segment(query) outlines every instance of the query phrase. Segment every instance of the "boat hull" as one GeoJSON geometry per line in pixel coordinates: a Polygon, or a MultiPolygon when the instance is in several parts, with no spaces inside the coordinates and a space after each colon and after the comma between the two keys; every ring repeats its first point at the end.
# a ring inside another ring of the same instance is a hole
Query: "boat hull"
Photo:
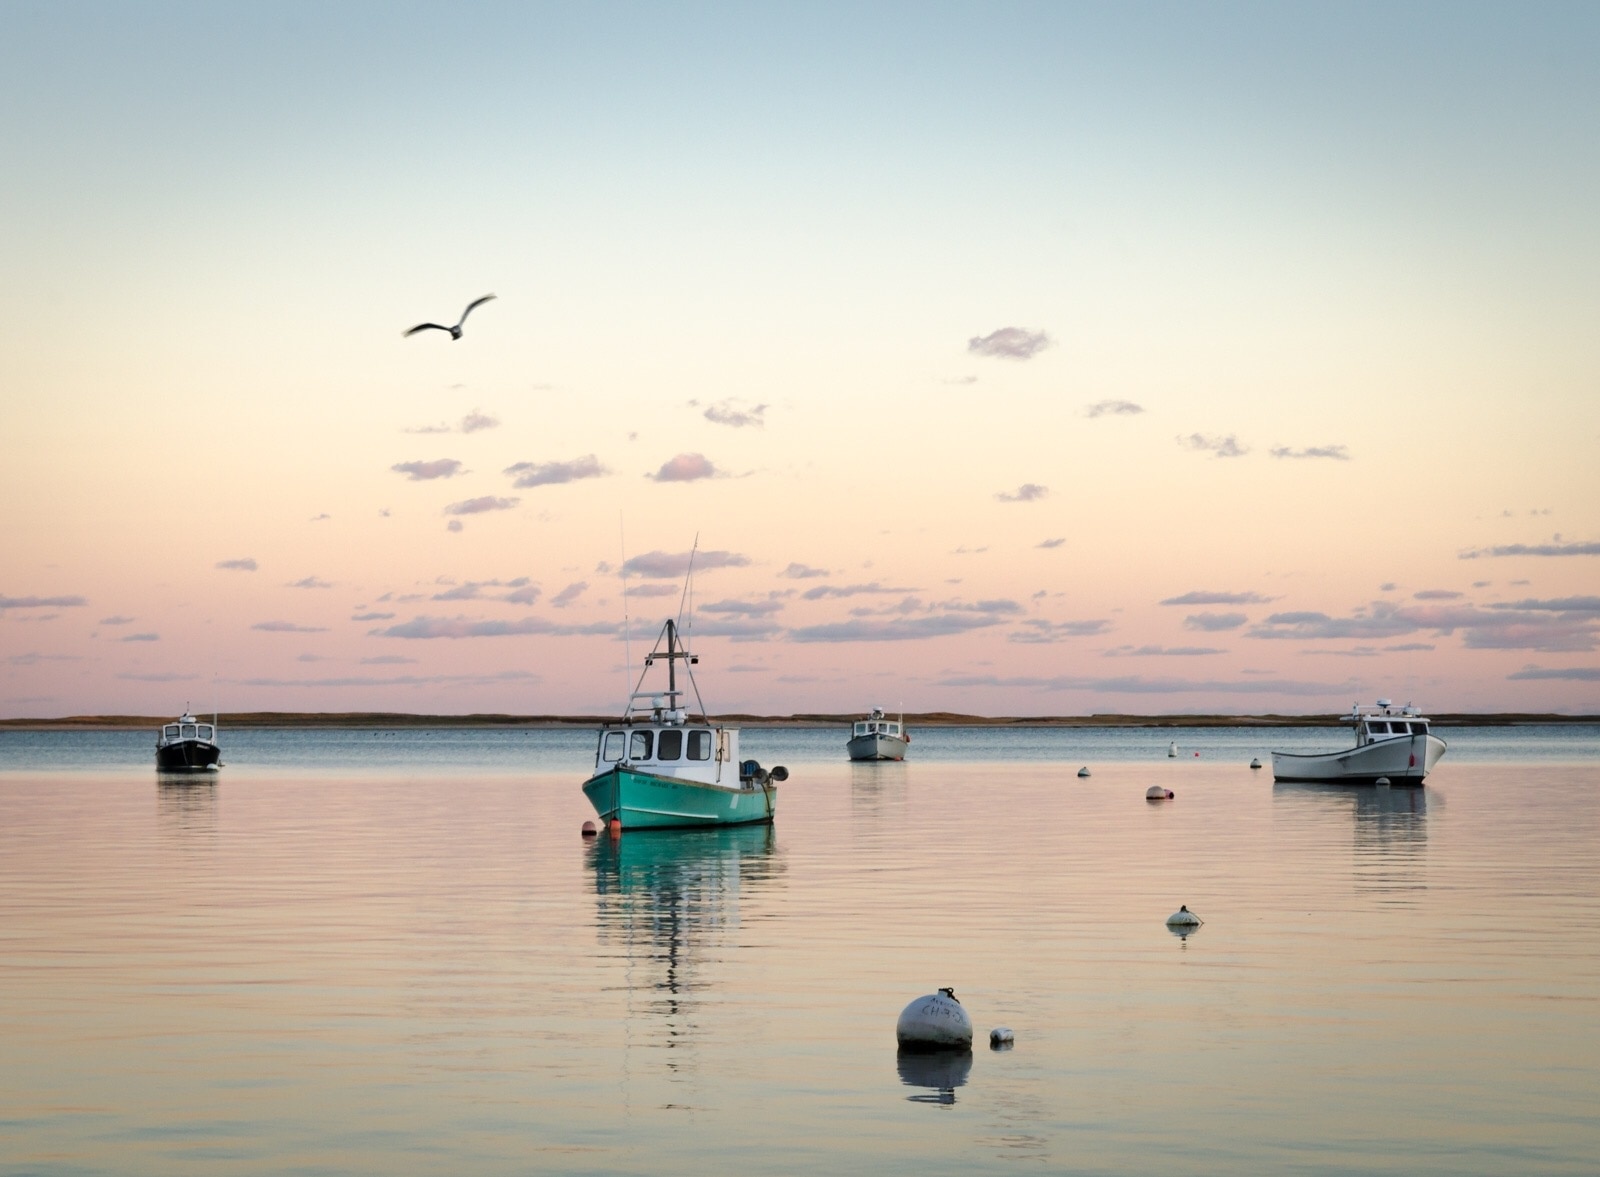
{"type": "Polygon", "coordinates": [[[776,788],[771,783],[732,787],[642,772],[620,764],[587,780],[582,789],[603,822],[619,821],[623,829],[661,829],[770,823],[774,817],[776,788]]]}
{"type": "Polygon", "coordinates": [[[178,740],[160,745],[156,748],[156,760],[157,768],[164,771],[201,771],[218,766],[220,759],[220,747],[208,741],[198,740],[178,740]]]}
{"type": "Polygon", "coordinates": [[[904,759],[908,743],[904,738],[878,733],[851,737],[847,743],[847,751],[851,761],[899,761],[904,759]]]}
{"type": "Polygon", "coordinates": [[[1339,784],[1376,784],[1380,777],[1397,786],[1419,786],[1447,749],[1446,742],[1435,736],[1419,734],[1379,741],[1333,753],[1306,755],[1274,752],[1272,757],[1274,780],[1339,784]]]}

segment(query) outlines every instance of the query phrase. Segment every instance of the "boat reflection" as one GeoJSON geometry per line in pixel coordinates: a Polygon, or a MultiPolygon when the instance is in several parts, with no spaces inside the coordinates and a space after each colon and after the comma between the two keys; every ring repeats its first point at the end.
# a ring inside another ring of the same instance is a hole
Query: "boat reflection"
{"type": "Polygon", "coordinates": [[[192,773],[157,771],[157,811],[162,828],[182,836],[201,834],[215,835],[217,812],[217,783],[215,777],[198,777],[192,773]]]}
{"type": "Polygon", "coordinates": [[[647,1005],[629,1012],[657,1019],[666,1047],[676,1046],[691,1035],[695,994],[712,986],[717,962],[734,948],[733,932],[739,927],[741,903],[769,889],[784,871],[773,825],[763,824],[690,830],[630,831],[616,837],[602,836],[587,846],[587,867],[593,872],[597,903],[597,935],[601,944],[621,948],[628,965],[630,1002],[642,995],[647,1005]]]}
{"type": "Polygon", "coordinates": [[[1279,782],[1274,785],[1274,800],[1312,814],[1348,816],[1353,831],[1354,881],[1357,890],[1375,893],[1401,893],[1425,890],[1428,790],[1424,787],[1349,786],[1279,782]]]}
{"type": "Polygon", "coordinates": [[[909,1102],[927,1103],[948,1106],[956,1103],[955,1088],[966,1085],[973,1061],[973,1054],[970,1050],[923,1052],[901,1050],[897,1054],[897,1068],[901,1082],[906,1086],[927,1089],[935,1094],[917,1094],[906,1097],[909,1102]]]}

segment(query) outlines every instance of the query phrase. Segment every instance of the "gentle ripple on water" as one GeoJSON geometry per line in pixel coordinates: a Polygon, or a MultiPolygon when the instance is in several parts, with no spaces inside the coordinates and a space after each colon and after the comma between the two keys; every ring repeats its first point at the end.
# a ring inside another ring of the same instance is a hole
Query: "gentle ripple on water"
{"type": "Polygon", "coordinates": [[[1177,737],[1216,755],[1167,761],[1164,733],[1102,738],[1099,756],[962,760],[920,740],[906,765],[854,765],[776,741],[791,766],[775,827],[581,841],[586,735],[567,771],[507,772],[501,750],[456,771],[424,755],[411,771],[242,762],[195,784],[128,769],[0,774],[0,1173],[415,1173],[986,1172],[1421,1173],[1590,1173],[1600,1152],[1599,763],[1566,753],[1515,763],[1448,759],[1420,791],[1281,786],[1241,765],[1257,747],[1233,732],[1177,737]],[[953,984],[979,1027],[1014,1026],[1016,1049],[927,1064],[896,1058],[892,1025],[906,1000],[953,984]],[[1185,940],[1163,926],[1180,902],[1207,921],[1185,940]],[[1151,782],[1175,789],[1174,802],[1146,803],[1151,782]]]}

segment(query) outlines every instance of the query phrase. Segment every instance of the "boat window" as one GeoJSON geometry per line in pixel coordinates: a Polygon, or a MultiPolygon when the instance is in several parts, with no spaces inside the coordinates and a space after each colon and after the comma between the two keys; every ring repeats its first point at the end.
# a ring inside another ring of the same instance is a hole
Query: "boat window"
{"type": "Polygon", "coordinates": [[[899,735],[899,723],[892,723],[888,725],[889,734],[894,735],[899,735]]]}
{"type": "Polygon", "coordinates": [[[194,738],[196,734],[196,729],[194,724],[184,724],[182,727],[182,734],[184,738],[194,738]]]}
{"type": "Polygon", "coordinates": [[[711,732],[707,730],[694,730],[689,733],[688,746],[688,760],[709,760],[711,756],[711,732]]]}
{"type": "Polygon", "coordinates": [[[212,725],[198,725],[199,738],[209,741],[215,737],[212,725]]]}
{"type": "Polygon", "coordinates": [[[680,759],[682,754],[683,734],[682,730],[664,730],[659,733],[657,744],[657,759],[664,761],[675,761],[680,759]]]}
{"type": "Polygon", "coordinates": [[[612,763],[622,758],[625,741],[625,733],[618,731],[609,731],[604,734],[601,752],[601,759],[612,763]]]}
{"type": "Polygon", "coordinates": [[[165,736],[170,739],[176,739],[179,735],[179,729],[178,725],[167,725],[164,729],[165,736]]]}
{"type": "Polygon", "coordinates": [[[859,722],[854,725],[854,735],[862,735],[867,734],[867,724],[863,722],[859,722]]]}
{"type": "Polygon", "coordinates": [[[634,731],[631,736],[628,759],[633,760],[647,760],[651,758],[652,736],[651,731],[634,731]]]}

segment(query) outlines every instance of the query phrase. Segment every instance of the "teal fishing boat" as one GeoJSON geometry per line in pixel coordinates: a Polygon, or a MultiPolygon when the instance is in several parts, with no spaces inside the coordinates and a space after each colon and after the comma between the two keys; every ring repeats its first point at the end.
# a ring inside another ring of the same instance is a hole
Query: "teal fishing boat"
{"type": "Polygon", "coordinates": [[[677,625],[670,618],[665,624],[621,719],[607,723],[600,728],[594,773],[583,785],[583,791],[609,829],[652,829],[770,823],[774,817],[777,783],[788,778],[782,765],[767,771],[755,760],[740,760],[739,729],[708,721],[690,668],[699,661],[679,641],[677,625]],[[646,677],[658,661],[666,662],[667,690],[642,690],[646,677]],[[678,687],[680,666],[700,710],[692,714],[680,705],[687,692],[678,687]]]}

